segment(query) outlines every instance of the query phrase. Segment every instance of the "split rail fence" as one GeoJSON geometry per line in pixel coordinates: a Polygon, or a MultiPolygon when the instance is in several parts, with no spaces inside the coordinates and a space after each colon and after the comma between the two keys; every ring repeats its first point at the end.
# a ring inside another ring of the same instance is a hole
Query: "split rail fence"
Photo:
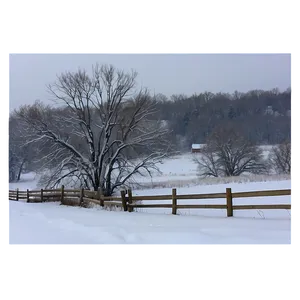
{"type": "Polygon", "coordinates": [[[233,216],[233,210],[254,209],[291,209],[291,204],[266,204],[244,205],[233,205],[233,198],[258,197],[265,197],[291,195],[291,189],[281,190],[256,191],[246,192],[240,192],[232,193],[231,188],[226,188],[226,193],[197,194],[183,195],[178,195],[176,189],[172,189],[172,194],[168,195],[133,196],[131,190],[121,191],[120,196],[114,196],[108,197],[104,196],[98,191],[93,191],[81,189],[65,189],[63,185],[62,188],[49,190],[45,189],[28,191],[9,190],[9,200],[25,200],[29,203],[55,201],[60,201],[63,205],[84,206],[89,203],[93,203],[103,207],[114,206],[120,207],[125,211],[132,212],[136,208],[170,208],[173,214],[177,215],[177,209],[226,209],[228,218],[233,216]],[[219,199],[224,198],[224,204],[177,204],[177,200],[219,199]],[[144,201],[150,201],[172,200],[170,204],[145,204],[144,201]]]}

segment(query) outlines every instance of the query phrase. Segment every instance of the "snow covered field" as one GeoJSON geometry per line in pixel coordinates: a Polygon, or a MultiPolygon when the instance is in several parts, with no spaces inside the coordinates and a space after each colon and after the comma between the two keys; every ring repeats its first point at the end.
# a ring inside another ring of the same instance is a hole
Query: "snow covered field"
{"type": "MultiPolygon", "coordinates": [[[[28,204],[10,201],[10,243],[48,243],[62,244],[128,243],[141,244],[148,243],[162,244],[174,243],[195,244],[267,243],[291,243],[291,210],[242,210],[234,211],[234,218],[227,218],[225,209],[178,209],[176,216],[171,215],[171,208],[138,208],[136,212],[132,213],[117,211],[108,211],[97,208],[85,209],[85,208],[61,206],[57,203],[28,204]]],[[[162,174],[157,174],[153,179],[157,184],[162,183],[159,188],[137,189],[132,190],[134,195],[148,195],[171,194],[171,187],[177,187],[177,194],[224,193],[228,186],[235,192],[282,189],[291,189],[291,179],[283,177],[262,178],[256,177],[244,177],[221,179],[199,182],[196,173],[196,167],[192,160],[192,154],[185,154],[165,161],[161,166],[162,174]],[[256,180],[263,180],[259,182],[250,182],[256,180]]],[[[291,204],[291,196],[278,196],[276,197],[265,197],[233,199],[233,204],[291,204]]],[[[34,189],[38,187],[38,177],[34,173],[24,174],[20,182],[10,184],[10,189],[34,189]]],[[[178,204],[225,204],[225,199],[206,199],[204,200],[178,200],[178,204]]],[[[165,201],[145,201],[146,204],[155,203],[170,203],[170,199],[165,201]]],[[[144,182],[149,184],[149,179],[143,178],[144,182]]]]}
{"type": "Polygon", "coordinates": [[[43,203],[29,204],[22,202],[10,201],[10,212],[9,216],[10,224],[10,244],[124,244],[279,244],[286,244],[291,242],[290,229],[290,220],[228,218],[218,217],[181,216],[154,214],[135,212],[131,213],[61,206],[57,203],[43,203]]]}
{"type": "MultiPolygon", "coordinates": [[[[134,180],[137,184],[134,189],[161,188],[166,187],[170,188],[175,187],[190,187],[212,185],[227,183],[263,182],[274,181],[290,180],[290,175],[259,175],[249,174],[236,177],[218,178],[199,178],[197,175],[197,165],[193,160],[194,157],[202,154],[196,154],[186,153],[184,154],[175,156],[164,160],[162,164],[157,164],[161,172],[153,172],[152,179],[148,176],[135,176],[134,180]]],[[[18,188],[22,190],[39,188],[38,184],[39,176],[34,173],[30,173],[26,174],[23,174],[19,183],[10,183],[10,189],[14,189],[18,188]]],[[[260,146],[263,147],[264,155],[267,156],[271,146],[260,146]]],[[[71,188],[67,183],[63,183],[67,186],[71,188]]]]}

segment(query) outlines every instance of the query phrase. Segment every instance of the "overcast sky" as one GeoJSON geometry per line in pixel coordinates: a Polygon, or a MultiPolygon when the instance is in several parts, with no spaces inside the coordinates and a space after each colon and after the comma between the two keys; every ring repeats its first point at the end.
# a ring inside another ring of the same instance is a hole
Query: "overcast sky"
{"type": "Polygon", "coordinates": [[[75,71],[80,67],[90,71],[93,64],[98,63],[112,64],[117,68],[127,71],[134,68],[138,73],[138,83],[144,87],[149,88],[152,93],[162,93],[169,97],[173,94],[183,94],[190,95],[206,91],[215,92],[227,92],[231,93],[237,90],[243,92],[253,89],[261,89],[266,90],[278,87],[281,91],[291,86],[291,58],[289,54],[170,54],[52,54],[10,54],[10,110],[17,108],[23,104],[30,104],[37,100],[41,100],[49,103],[49,98],[45,85],[54,82],[57,75],[65,71],[75,71]]]}

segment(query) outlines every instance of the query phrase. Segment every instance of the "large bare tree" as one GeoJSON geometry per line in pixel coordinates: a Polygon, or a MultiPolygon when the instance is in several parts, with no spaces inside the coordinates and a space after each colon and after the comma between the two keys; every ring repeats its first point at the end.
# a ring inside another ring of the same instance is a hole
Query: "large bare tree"
{"type": "Polygon", "coordinates": [[[198,165],[199,175],[205,177],[209,176],[213,177],[232,176],[238,176],[244,173],[262,173],[266,170],[262,155],[262,151],[248,140],[233,127],[229,125],[225,125],[216,129],[207,139],[207,143],[201,150],[201,154],[195,156],[194,160],[198,165]]]}
{"type": "Polygon", "coordinates": [[[77,178],[82,186],[96,190],[100,188],[105,195],[111,195],[115,190],[137,174],[146,175],[157,169],[157,163],[171,153],[165,137],[169,131],[151,118],[156,111],[155,104],[146,89],[135,90],[137,72],[126,73],[116,69],[112,65],[94,66],[90,75],[84,70],[62,73],[54,83],[48,86],[48,90],[58,106],[54,109],[39,102],[32,106],[22,106],[17,114],[29,127],[28,132],[29,142],[44,141],[49,144],[49,151],[42,159],[47,162],[56,162],[46,185],[53,187],[62,183],[65,178],[77,178]]]}
{"type": "Polygon", "coordinates": [[[287,141],[277,146],[273,146],[270,152],[269,157],[269,161],[271,166],[275,171],[276,173],[281,174],[290,174],[291,172],[291,142],[287,141]]]}

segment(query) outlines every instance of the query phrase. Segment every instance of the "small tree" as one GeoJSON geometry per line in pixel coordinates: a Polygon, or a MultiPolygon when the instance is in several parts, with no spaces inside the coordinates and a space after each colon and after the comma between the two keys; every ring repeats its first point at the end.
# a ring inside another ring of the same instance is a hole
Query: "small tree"
{"type": "Polygon", "coordinates": [[[291,143],[289,142],[285,142],[277,146],[272,147],[268,158],[272,168],[274,169],[276,173],[281,174],[290,174],[291,172],[291,143]]]}
{"type": "Polygon", "coordinates": [[[237,130],[229,126],[224,126],[226,127],[219,128],[212,133],[207,140],[207,144],[201,151],[201,156],[195,157],[194,161],[198,164],[199,175],[204,177],[211,176],[215,177],[224,176],[238,176],[246,172],[253,173],[263,173],[266,169],[264,164],[261,150],[243,137],[237,130]]]}

